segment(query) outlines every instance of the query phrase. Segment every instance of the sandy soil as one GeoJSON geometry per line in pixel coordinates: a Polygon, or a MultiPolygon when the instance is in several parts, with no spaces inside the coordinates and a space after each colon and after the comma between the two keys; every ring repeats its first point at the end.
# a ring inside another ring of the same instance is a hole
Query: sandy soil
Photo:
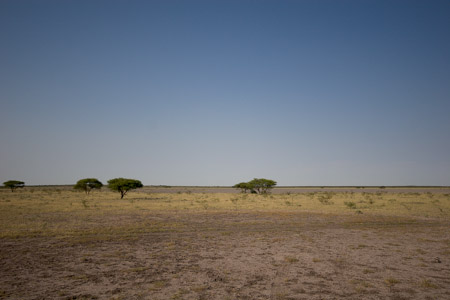
{"type": "MultiPolygon", "coordinates": [[[[0,240],[0,299],[450,299],[450,227],[448,221],[424,219],[420,220],[381,217],[339,216],[306,213],[178,212],[151,213],[144,217],[160,224],[171,224],[163,230],[134,232],[124,235],[111,234],[107,236],[86,235],[81,237],[31,237],[0,240]]],[[[145,216],[120,215],[121,221],[136,222],[145,216]]]]}

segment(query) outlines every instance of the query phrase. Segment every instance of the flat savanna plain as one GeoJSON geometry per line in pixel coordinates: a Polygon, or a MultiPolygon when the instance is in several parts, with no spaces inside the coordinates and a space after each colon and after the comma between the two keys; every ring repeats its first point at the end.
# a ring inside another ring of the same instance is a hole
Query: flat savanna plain
{"type": "Polygon", "coordinates": [[[28,187],[13,192],[0,188],[0,299],[450,299],[450,188],[371,188],[313,189],[277,188],[272,195],[239,194],[227,188],[151,187],[129,192],[122,201],[118,194],[105,189],[86,195],[67,187],[28,187]]]}

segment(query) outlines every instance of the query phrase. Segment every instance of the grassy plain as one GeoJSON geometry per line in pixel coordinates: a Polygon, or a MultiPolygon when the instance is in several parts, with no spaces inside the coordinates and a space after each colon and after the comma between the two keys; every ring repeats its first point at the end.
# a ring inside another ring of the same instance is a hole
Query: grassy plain
{"type": "Polygon", "coordinates": [[[281,189],[270,195],[204,192],[192,192],[188,188],[174,192],[169,187],[163,191],[148,189],[129,193],[121,200],[120,195],[106,190],[94,191],[89,195],[64,187],[27,187],[13,193],[5,189],[0,189],[0,275],[0,299],[362,299],[450,299],[450,189],[400,191],[388,188],[365,190],[350,188],[296,193],[281,189]]]}

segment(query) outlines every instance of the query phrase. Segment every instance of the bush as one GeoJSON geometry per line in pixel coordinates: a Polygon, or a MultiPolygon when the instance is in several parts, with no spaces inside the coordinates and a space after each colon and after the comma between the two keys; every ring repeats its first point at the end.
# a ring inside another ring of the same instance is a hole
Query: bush
{"type": "Polygon", "coordinates": [[[353,202],[344,202],[344,203],[348,208],[352,209],[356,209],[356,204],[353,202]]]}

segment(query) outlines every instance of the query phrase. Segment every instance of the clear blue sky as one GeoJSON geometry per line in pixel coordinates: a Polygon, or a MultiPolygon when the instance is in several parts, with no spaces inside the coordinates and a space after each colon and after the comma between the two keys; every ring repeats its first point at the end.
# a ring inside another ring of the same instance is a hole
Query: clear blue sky
{"type": "Polygon", "coordinates": [[[258,177],[274,179],[281,185],[450,185],[450,1],[311,0],[307,1],[213,1],[111,1],[81,0],[51,1],[1,0],[0,5],[0,182],[16,178],[30,184],[68,184],[87,177],[96,177],[104,182],[115,177],[139,178],[145,185],[228,185],[258,177]]]}

